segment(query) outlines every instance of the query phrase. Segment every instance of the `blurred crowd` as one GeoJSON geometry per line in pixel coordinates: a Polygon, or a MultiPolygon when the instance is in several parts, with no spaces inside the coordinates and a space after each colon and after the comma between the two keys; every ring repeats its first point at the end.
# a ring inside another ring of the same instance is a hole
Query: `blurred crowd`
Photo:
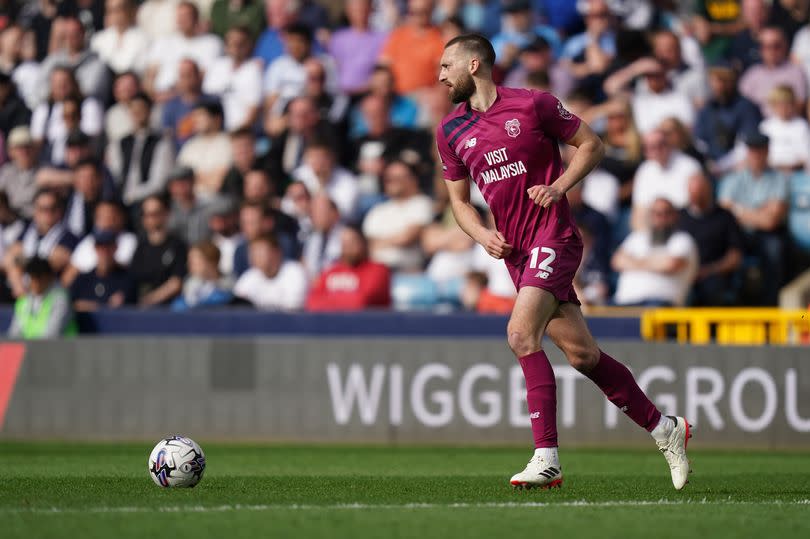
{"type": "MultiPolygon", "coordinates": [[[[497,54],[496,82],[552,92],[600,133],[607,147],[607,158],[568,196],[587,246],[576,284],[584,305],[773,305],[781,286],[810,266],[810,137],[808,96],[810,37],[809,0],[344,0],[50,0],[28,1],[0,0],[0,254],[3,274],[0,300],[34,312],[45,302],[52,309],[92,310],[130,305],[193,308],[243,304],[270,310],[341,310],[394,307],[509,312],[516,293],[503,264],[490,258],[455,226],[435,153],[434,128],[452,107],[436,76],[444,42],[461,33],[478,32],[491,38],[497,54]]],[[[483,220],[492,222],[482,198],[474,193],[483,220]]]]}

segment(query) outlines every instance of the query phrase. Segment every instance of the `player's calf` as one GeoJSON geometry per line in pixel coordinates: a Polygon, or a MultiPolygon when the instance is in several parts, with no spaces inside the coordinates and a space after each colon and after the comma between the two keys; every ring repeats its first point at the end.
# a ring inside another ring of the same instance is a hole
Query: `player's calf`
{"type": "Polygon", "coordinates": [[[597,346],[588,347],[575,345],[562,348],[570,365],[579,372],[586,375],[595,367],[599,361],[601,353],[597,346]]]}

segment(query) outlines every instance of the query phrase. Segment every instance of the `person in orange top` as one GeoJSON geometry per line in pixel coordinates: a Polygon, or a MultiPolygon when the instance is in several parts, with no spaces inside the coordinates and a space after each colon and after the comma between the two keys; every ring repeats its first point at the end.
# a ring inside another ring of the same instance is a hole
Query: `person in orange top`
{"type": "Polygon", "coordinates": [[[345,227],[341,235],[341,258],[317,278],[312,287],[306,303],[306,309],[311,312],[320,311],[353,311],[376,307],[388,308],[391,304],[390,289],[390,272],[385,265],[369,261],[367,243],[362,231],[354,227],[345,227]]]}
{"type": "Polygon", "coordinates": [[[394,74],[397,94],[407,94],[423,88],[434,86],[444,46],[444,42],[440,29],[431,25],[431,17],[433,10],[433,0],[409,0],[405,22],[392,31],[381,52],[380,62],[389,66],[394,74]]]}

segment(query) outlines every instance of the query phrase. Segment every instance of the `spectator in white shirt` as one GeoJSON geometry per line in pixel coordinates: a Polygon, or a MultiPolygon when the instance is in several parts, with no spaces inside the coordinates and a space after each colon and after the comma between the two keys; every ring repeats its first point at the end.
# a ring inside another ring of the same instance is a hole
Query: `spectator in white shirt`
{"type": "Polygon", "coordinates": [[[769,95],[768,103],[769,109],[773,114],[760,124],[760,131],[769,137],[768,166],[790,174],[797,169],[808,167],[810,161],[810,127],[805,119],[798,114],[798,110],[795,93],[789,85],[781,85],[774,88],[769,95]]]}
{"type": "MultiPolygon", "coordinates": [[[[305,67],[305,62],[312,57],[313,36],[311,30],[303,24],[294,23],[284,27],[283,34],[285,54],[276,59],[269,65],[264,80],[265,106],[274,116],[281,116],[287,104],[293,97],[303,94],[307,80],[307,73],[305,67]]],[[[322,63],[326,76],[326,87],[330,94],[336,91],[336,81],[333,62],[328,55],[318,55],[318,60],[322,63]]]]}
{"type": "Polygon", "coordinates": [[[151,48],[147,62],[148,65],[145,78],[145,85],[155,96],[157,100],[162,101],[173,96],[181,60],[188,58],[204,69],[212,64],[221,55],[223,44],[219,37],[212,34],[199,34],[199,12],[196,5],[187,1],[177,3],[176,11],[170,15],[177,20],[177,31],[160,37],[151,48]]]}
{"type": "Polygon", "coordinates": [[[38,60],[36,44],[36,35],[33,30],[29,29],[23,32],[19,51],[20,53],[20,62],[13,70],[12,77],[21,97],[25,100],[27,106],[31,109],[35,108],[39,104],[42,97],[41,86],[43,85],[41,73],[41,64],[38,60]]]}
{"type": "Polygon", "coordinates": [[[103,111],[99,102],[92,97],[82,98],[79,89],[78,84],[71,70],[67,68],[57,67],[51,72],[49,98],[47,102],[41,104],[34,110],[31,121],[31,135],[40,144],[48,144],[47,153],[52,164],[61,165],[64,161],[65,146],[68,134],[71,129],[77,128],[87,135],[93,137],[101,133],[103,125],[103,111]],[[69,100],[80,105],[78,112],[71,109],[68,119],[65,115],[65,103],[69,100]]]}
{"type": "Polygon", "coordinates": [[[150,40],[157,40],[173,33],[176,29],[175,18],[175,9],[180,0],[145,0],[140,4],[137,14],[137,23],[139,28],[148,36],[150,40]]]}
{"type": "Polygon", "coordinates": [[[695,111],[693,103],[687,95],[672,88],[663,65],[658,60],[650,60],[645,69],[644,80],[646,91],[637,91],[632,100],[634,120],[639,131],[642,135],[657,127],[664,118],[673,117],[678,119],[685,125],[691,128],[695,120],[695,111]]]}
{"type": "Polygon", "coordinates": [[[654,200],[649,212],[649,229],[633,231],[622,243],[612,259],[613,269],[620,273],[614,300],[619,305],[654,306],[680,306],[684,305],[698,268],[698,252],[694,241],[688,233],[676,230],[678,212],[668,200],[661,198],[654,200]]]}
{"type": "Polygon", "coordinates": [[[411,165],[401,160],[395,160],[387,165],[383,174],[384,191],[389,200],[373,207],[363,221],[363,231],[369,241],[371,260],[382,263],[397,271],[421,271],[424,264],[424,255],[420,246],[420,239],[425,228],[433,219],[433,204],[432,199],[420,192],[417,174],[411,165]]]}
{"type": "Polygon", "coordinates": [[[234,294],[262,310],[279,310],[288,311],[303,309],[307,291],[307,277],[303,266],[298,262],[283,259],[283,254],[275,237],[270,235],[260,237],[251,241],[249,249],[250,267],[238,280],[234,288],[234,294]]]}
{"type": "Polygon", "coordinates": [[[211,205],[208,224],[212,234],[212,241],[220,251],[219,271],[225,278],[232,279],[234,270],[234,254],[238,246],[244,239],[239,231],[238,220],[238,207],[234,199],[223,197],[217,200],[211,205]]]}
{"type": "Polygon", "coordinates": [[[685,207],[688,202],[688,178],[700,170],[700,164],[693,158],[672,148],[663,132],[657,129],[644,136],[644,150],[646,159],[638,168],[633,182],[631,224],[633,229],[643,228],[651,205],[658,198],[663,198],[669,201],[678,209],[685,207]]]}
{"type": "Polygon", "coordinates": [[[207,103],[203,102],[194,108],[195,135],[184,144],[177,158],[179,164],[193,169],[196,177],[195,192],[199,197],[206,200],[210,199],[221,190],[225,175],[232,163],[230,136],[222,130],[223,114],[222,106],[218,103],[207,103]]]}
{"type": "Polygon", "coordinates": [[[253,44],[250,31],[242,27],[233,27],[225,35],[225,55],[214,61],[207,70],[203,84],[203,90],[206,94],[219,96],[222,100],[225,112],[225,127],[230,131],[253,126],[257,119],[261,103],[262,69],[260,60],[251,57],[253,44]]]}
{"type": "Polygon", "coordinates": [[[94,35],[91,41],[91,48],[111,70],[117,74],[129,71],[142,72],[145,66],[145,59],[149,44],[149,37],[133,23],[134,15],[132,0],[107,0],[105,7],[105,28],[94,35]]]}
{"type": "Polygon", "coordinates": [[[113,96],[115,103],[106,110],[104,122],[104,131],[108,144],[119,141],[133,132],[134,128],[131,117],[129,105],[131,101],[141,90],[140,78],[133,72],[126,72],[117,76],[113,84],[113,96]]]}
{"type": "Polygon", "coordinates": [[[351,220],[354,216],[356,210],[359,193],[357,181],[352,173],[336,164],[336,157],[333,149],[326,141],[315,140],[305,149],[302,166],[293,171],[293,178],[304,183],[313,195],[324,192],[334,201],[344,219],[351,220]]]}

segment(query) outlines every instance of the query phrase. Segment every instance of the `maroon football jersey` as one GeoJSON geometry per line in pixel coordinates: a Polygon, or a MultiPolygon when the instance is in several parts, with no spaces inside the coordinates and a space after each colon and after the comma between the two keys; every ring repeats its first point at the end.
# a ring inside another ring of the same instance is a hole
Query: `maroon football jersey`
{"type": "Polygon", "coordinates": [[[556,97],[546,92],[498,87],[496,100],[486,112],[474,111],[467,102],[446,116],[437,129],[438,150],[443,164],[444,178],[451,181],[472,178],[480,189],[494,216],[497,229],[515,249],[506,261],[517,264],[525,261],[533,247],[544,243],[560,245],[573,236],[580,240],[566,197],[544,210],[530,199],[526,190],[533,185],[551,185],[563,172],[558,143],[572,138],[580,124],[580,119],[566,110],[556,97]]]}

